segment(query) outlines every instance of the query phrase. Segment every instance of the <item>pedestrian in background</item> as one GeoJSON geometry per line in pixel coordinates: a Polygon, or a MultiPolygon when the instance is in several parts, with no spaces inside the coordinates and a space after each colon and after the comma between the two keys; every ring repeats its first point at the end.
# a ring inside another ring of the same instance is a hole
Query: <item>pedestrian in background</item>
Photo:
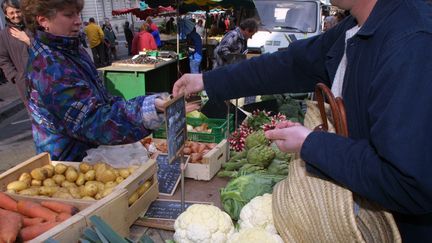
{"type": "Polygon", "coordinates": [[[93,57],[94,62],[96,67],[102,67],[107,65],[107,64],[105,60],[104,33],[100,26],[99,26],[95,23],[95,19],[93,17],[89,18],[89,23],[84,29],[84,31],[89,41],[89,45],[92,51],[93,57]]]}
{"type": "Polygon", "coordinates": [[[132,43],[134,35],[131,29],[130,28],[129,23],[127,20],[124,25],[124,33],[125,37],[128,47],[128,54],[129,56],[132,55],[132,43]]]}
{"type": "Polygon", "coordinates": [[[257,32],[258,28],[258,24],[255,19],[249,18],[251,19],[245,19],[240,25],[233,30],[229,31],[222,39],[218,46],[214,50],[215,61],[214,62],[213,69],[235,62],[236,55],[241,55],[246,53],[247,47],[247,40],[253,36],[257,32]]]}
{"type": "Polygon", "coordinates": [[[117,60],[116,40],[117,38],[110,22],[108,18],[103,19],[105,22],[102,28],[104,32],[106,49],[107,49],[107,57],[106,59],[108,64],[111,64],[113,60],[117,60]]]}
{"type": "Polygon", "coordinates": [[[157,46],[155,41],[151,33],[152,32],[151,28],[147,23],[143,23],[140,29],[140,32],[134,36],[134,38],[132,42],[132,55],[138,55],[140,51],[149,50],[156,50],[157,46]]]}
{"type": "Polygon", "coordinates": [[[189,55],[190,69],[191,73],[200,73],[200,66],[202,59],[202,40],[200,36],[196,31],[195,28],[188,34],[187,35],[187,42],[189,46],[189,55]]]}
{"type": "Polygon", "coordinates": [[[29,34],[25,32],[25,27],[19,3],[17,0],[5,0],[0,4],[5,17],[6,23],[6,27],[0,31],[0,67],[3,71],[7,80],[15,84],[19,95],[23,103],[27,106],[25,78],[24,73],[28,58],[28,47],[30,44],[30,39],[29,34]]]}

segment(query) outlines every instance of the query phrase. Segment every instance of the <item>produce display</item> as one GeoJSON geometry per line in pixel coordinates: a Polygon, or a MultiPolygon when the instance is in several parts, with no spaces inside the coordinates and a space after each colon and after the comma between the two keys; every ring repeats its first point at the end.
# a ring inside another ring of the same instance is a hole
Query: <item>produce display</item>
{"type": "Polygon", "coordinates": [[[211,133],[212,131],[213,130],[209,128],[207,123],[202,123],[201,125],[197,126],[194,127],[194,126],[187,124],[187,131],[190,132],[196,132],[211,133]]]}
{"type": "Polygon", "coordinates": [[[77,168],[60,163],[53,165],[49,164],[39,168],[34,169],[29,172],[22,173],[17,180],[12,182],[7,185],[7,192],[21,195],[32,196],[44,196],[56,198],[69,199],[98,200],[110,194],[117,185],[132,174],[136,167],[123,168],[117,169],[105,163],[101,162],[91,165],[85,162],[81,162],[77,168]]]}
{"type": "Polygon", "coordinates": [[[233,226],[233,223],[226,213],[214,206],[210,205],[205,205],[195,204],[191,206],[177,218],[174,224],[175,231],[174,238],[175,242],[179,243],[186,242],[215,242],[246,243],[254,242],[277,243],[282,243],[283,241],[276,231],[273,220],[272,213],[272,194],[266,194],[254,198],[241,209],[238,232],[233,226]]]}
{"type": "Polygon", "coordinates": [[[153,179],[151,178],[147,180],[144,183],[134,191],[128,199],[128,205],[130,206],[135,203],[138,199],[148,191],[153,184],[153,179]]]}
{"type": "MultiPolygon", "coordinates": [[[[185,144],[183,151],[184,155],[190,155],[190,159],[189,162],[192,163],[203,163],[202,160],[205,154],[206,154],[215,147],[218,145],[215,143],[204,143],[191,141],[187,141],[185,144]]],[[[157,149],[157,152],[166,153],[168,152],[168,148],[167,145],[166,140],[154,140],[150,138],[147,138],[141,141],[141,142],[149,151],[154,152],[152,148],[153,147],[157,149]]]]}
{"type": "Polygon", "coordinates": [[[114,63],[114,64],[118,63],[123,64],[160,64],[165,62],[167,61],[161,58],[158,58],[154,56],[142,55],[138,55],[137,57],[128,59],[121,60],[114,63]]]}
{"type": "Polygon", "coordinates": [[[16,201],[4,193],[0,192],[0,242],[14,242],[19,238],[24,241],[27,241],[33,239],[71,217],[79,211],[76,207],[63,203],[51,201],[43,201],[39,204],[31,201],[23,200],[16,201]]]}

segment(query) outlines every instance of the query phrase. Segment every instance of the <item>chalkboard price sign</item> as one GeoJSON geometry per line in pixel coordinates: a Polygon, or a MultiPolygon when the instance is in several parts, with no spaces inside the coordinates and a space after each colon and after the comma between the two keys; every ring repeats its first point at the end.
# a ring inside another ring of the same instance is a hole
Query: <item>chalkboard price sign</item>
{"type": "MultiPolygon", "coordinates": [[[[182,213],[180,201],[162,200],[155,200],[149,207],[145,215],[146,218],[164,219],[171,220],[175,220],[182,213]]],[[[185,202],[185,209],[186,209],[194,203],[185,202]]]]}
{"type": "MultiPolygon", "coordinates": [[[[159,154],[156,159],[158,166],[158,174],[157,172],[159,187],[159,193],[163,195],[167,195],[172,196],[176,189],[179,182],[181,173],[180,166],[181,160],[180,162],[180,157],[176,158],[173,163],[169,163],[168,156],[167,154],[159,154]]],[[[185,163],[187,163],[189,157],[184,156],[185,163]]]]}
{"type": "Polygon", "coordinates": [[[165,112],[167,137],[168,155],[168,161],[171,163],[178,155],[182,150],[185,142],[187,138],[186,125],[186,113],[184,96],[181,96],[169,101],[165,107],[165,112]]]}

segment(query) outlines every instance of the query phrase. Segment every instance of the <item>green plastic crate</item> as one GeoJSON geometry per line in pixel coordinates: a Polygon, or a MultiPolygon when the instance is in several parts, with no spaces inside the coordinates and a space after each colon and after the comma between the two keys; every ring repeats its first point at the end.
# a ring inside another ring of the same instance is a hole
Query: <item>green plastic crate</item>
{"type": "MultiPolygon", "coordinates": [[[[187,118],[187,124],[191,125],[194,127],[201,125],[203,123],[207,123],[209,128],[213,131],[210,133],[188,132],[188,139],[194,141],[201,142],[214,143],[218,143],[226,138],[226,134],[227,124],[226,119],[215,119],[211,118],[207,119],[191,118],[187,118]]],[[[166,129],[164,123],[160,128],[153,133],[153,138],[166,138],[166,129]]],[[[230,114],[230,133],[234,131],[234,118],[233,114],[230,114]]]]}

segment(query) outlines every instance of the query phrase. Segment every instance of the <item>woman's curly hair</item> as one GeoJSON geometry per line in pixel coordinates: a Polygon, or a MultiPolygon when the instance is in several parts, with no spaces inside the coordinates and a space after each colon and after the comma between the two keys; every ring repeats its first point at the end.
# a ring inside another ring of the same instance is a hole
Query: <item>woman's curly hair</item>
{"type": "Polygon", "coordinates": [[[61,11],[69,7],[74,7],[80,12],[83,8],[84,4],[84,0],[22,0],[21,5],[21,10],[23,14],[25,23],[27,28],[34,33],[36,30],[41,29],[37,21],[36,16],[43,16],[49,19],[53,18],[56,14],[57,11],[61,11]]]}

